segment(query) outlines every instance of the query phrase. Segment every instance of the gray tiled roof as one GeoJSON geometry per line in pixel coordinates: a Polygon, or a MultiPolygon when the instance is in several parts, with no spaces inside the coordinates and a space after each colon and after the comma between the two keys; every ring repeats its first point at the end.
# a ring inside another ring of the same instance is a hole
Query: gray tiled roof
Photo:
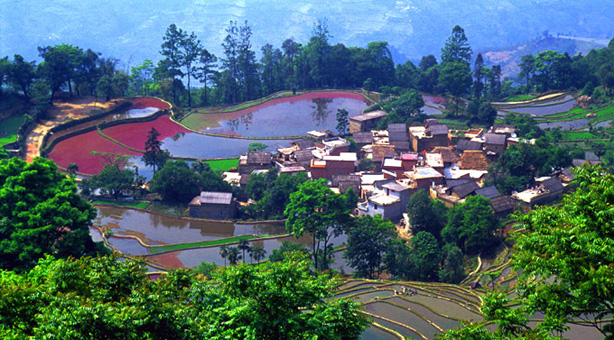
{"type": "Polygon", "coordinates": [[[313,140],[303,139],[299,140],[297,140],[293,142],[297,147],[298,145],[299,150],[304,150],[315,147],[315,144],[313,140]]]}
{"type": "Polygon", "coordinates": [[[368,131],[370,132],[357,132],[353,134],[352,139],[358,144],[371,144],[373,141],[373,137],[372,132],[368,131]]]}
{"type": "Polygon", "coordinates": [[[479,150],[481,150],[482,146],[481,143],[465,139],[461,139],[463,140],[459,140],[456,146],[456,149],[460,151],[470,150],[474,151],[479,150]]]}
{"type": "Polygon", "coordinates": [[[555,178],[552,178],[545,181],[541,184],[543,187],[551,192],[555,192],[563,189],[563,185],[562,184],[559,180],[555,178]]]}
{"type": "Polygon", "coordinates": [[[270,163],[272,159],[272,155],[271,154],[267,152],[255,151],[249,151],[247,155],[247,163],[250,164],[263,164],[270,163]]]}
{"type": "Polygon", "coordinates": [[[485,142],[486,144],[499,145],[505,145],[507,136],[503,134],[487,133],[485,135],[485,142]]]}
{"type": "Polygon", "coordinates": [[[203,191],[200,195],[200,203],[203,204],[230,204],[232,201],[232,193],[220,192],[209,192],[203,191]]]}
{"type": "Polygon", "coordinates": [[[443,135],[443,134],[447,135],[448,133],[448,126],[444,124],[437,124],[429,127],[432,136],[433,135],[443,135]]]}
{"type": "Polygon", "coordinates": [[[406,136],[408,133],[408,129],[406,124],[402,123],[397,123],[399,124],[388,124],[387,131],[388,129],[389,133],[404,133],[406,136]]]}
{"type": "Polygon", "coordinates": [[[468,182],[468,183],[453,187],[452,189],[452,193],[456,194],[460,199],[464,198],[473,193],[478,189],[479,189],[479,185],[477,183],[473,182],[468,182]]]}
{"type": "Polygon", "coordinates": [[[453,188],[453,187],[468,183],[472,181],[470,178],[462,178],[458,179],[447,179],[446,182],[446,186],[449,188],[453,188]]]}
{"type": "Polygon", "coordinates": [[[485,187],[477,190],[475,191],[476,195],[479,195],[488,198],[493,198],[501,196],[501,194],[497,189],[495,186],[488,186],[490,187],[485,187]]]}

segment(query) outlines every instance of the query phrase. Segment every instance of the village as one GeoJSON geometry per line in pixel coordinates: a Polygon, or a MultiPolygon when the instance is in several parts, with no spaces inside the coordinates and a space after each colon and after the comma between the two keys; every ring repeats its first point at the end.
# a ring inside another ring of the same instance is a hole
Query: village
{"type": "MultiPolygon", "coordinates": [[[[479,195],[489,199],[495,216],[504,217],[518,210],[527,211],[537,205],[544,205],[558,200],[571,188],[569,184],[574,178],[570,167],[556,171],[549,176],[535,177],[535,185],[509,195],[502,194],[494,185],[484,186],[488,168],[510,145],[536,142],[518,137],[515,125],[493,124],[488,130],[472,128],[464,131],[450,130],[447,125],[438,123],[437,119],[427,119],[423,126],[408,126],[404,124],[389,124],[386,130],[375,129],[380,119],[388,113],[379,110],[349,117],[349,134],[347,138],[335,136],[329,131],[308,131],[309,138],[293,141],[290,147],[280,148],[273,153],[262,151],[251,151],[240,157],[239,166],[237,172],[223,172],[223,178],[232,184],[244,188],[252,174],[265,172],[274,167],[281,174],[307,173],[310,179],[326,179],[334,192],[343,194],[351,188],[361,200],[352,214],[359,216],[379,214],[393,222],[404,226],[407,233],[410,229],[406,211],[409,196],[419,190],[427,190],[431,198],[440,200],[450,207],[464,202],[468,196],[479,195]]],[[[236,217],[237,204],[248,204],[246,197],[234,197],[229,193],[202,192],[200,196],[194,198],[189,205],[190,216],[211,219],[231,219],[236,217]]],[[[588,159],[574,159],[573,166],[581,166],[584,162],[601,163],[597,156],[588,151],[588,159]]]]}

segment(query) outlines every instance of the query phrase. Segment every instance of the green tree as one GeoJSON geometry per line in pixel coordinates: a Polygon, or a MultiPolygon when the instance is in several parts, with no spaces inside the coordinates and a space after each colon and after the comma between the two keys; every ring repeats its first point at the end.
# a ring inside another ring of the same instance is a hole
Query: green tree
{"type": "Polygon", "coordinates": [[[477,101],[479,101],[481,97],[483,91],[484,85],[484,72],[483,74],[484,62],[481,53],[478,53],[474,65],[473,75],[475,79],[473,83],[474,92],[474,96],[477,101]]]}
{"type": "Polygon", "coordinates": [[[451,36],[447,38],[445,45],[442,49],[442,53],[441,58],[442,64],[451,63],[464,63],[468,65],[471,60],[472,50],[469,44],[463,28],[458,25],[453,27],[451,36]]]}
{"type": "Polygon", "coordinates": [[[215,71],[217,60],[218,60],[216,56],[208,51],[207,49],[203,48],[200,55],[200,65],[196,69],[195,75],[200,81],[203,85],[203,90],[202,102],[205,106],[209,104],[209,98],[207,90],[208,89],[207,85],[211,82],[212,78],[218,71],[215,71]]]}
{"type": "Polygon", "coordinates": [[[191,85],[191,78],[198,72],[195,65],[199,60],[203,52],[203,47],[200,41],[196,36],[194,32],[189,35],[186,34],[184,38],[179,41],[179,46],[182,51],[181,56],[181,66],[185,67],[185,72],[183,72],[187,77],[188,107],[192,108],[191,85]]]}
{"type": "Polygon", "coordinates": [[[245,263],[246,259],[245,253],[250,251],[252,247],[248,240],[244,239],[240,239],[238,243],[237,247],[242,253],[243,263],[245,263]]]}
{"type": "Polygon", "coordinates": [[[81,63],[84,54],[82,49],[78,47],[66,44],[61,45],[41,47],[38,48],[40,57],[44,59],[38,67],[37,72],[47,82],[51,89],[51,101],[55,95],[63,86],[67,86],[72,96],[72,82],[76,75],[77,69],[81,63]]]}
{"type": "Polygon", "coordinates": [[[102,170],[97,174],[91,177],[90,182],[90,189],[100,189],[103,195],[110,194],[117,200],[122,194],[126,193],[134,188],[135,172],[128,168],[123,167],[118,164],[106,164],[102,170]]]}
{"type": "Polygon", "coordinates": [[[518,65],[520,69],[519,77],[525,78],[526,82],[527,89],[527,93],[531,92],[531,85],[530,81],[535,71],[535,61],[533,55],[528,54],[521,57],[521,61],[518,65]]]}
{"type": "Polygon", "coordinates": [[[476,117],[478,122],[487,126],[491,126],[494,122],[497,116],[497,110],[488,102],[484,102],[480,104],[477,117],[476,117]]]}
{"type": "Polygon", "coordinates": [[[79,169],[78,165],[75,163],[70,163],[67,167],[66,170],[68,175],[75,176],[79,169]]]}
{"type": "Polygon", "coordinates": [[[221,247],[220,245],[220,249],[219,253],[220,255],[224,260],[224,268],[226,265],[226,259],[228,256],[228,245],[222,245],[221,247]]]}
{"type": "Polygon", "coordinates": [[[466,253],[473,254],[477,253],[494,243],[496,239],[494,232],[499,228],[499,222],[497,218],[493,213],[492,208],[488,199],[481,196],[471,196],[466,199],[465,203],[458,204],[448,213],[448,222],[442,231],[443,239],[448,243],[452,243],[456,245],[466,253]]]}
{"type": "Polygon", "coordinates": [[[315,181],[302,183],[298,188],[298,190],[290,195],[290,200],[285,209],[284,215],[287,215],[286,226],[288,232],[292,232],[297,238],[302,236],[306,232],[310,233],[312,238],[312,254],[316,270],[328,268],[327,258],[328,246],[329,242],[334,235],[340,235],[348,222],[349,213],[343,196],[336,194],[326,186],[326,182],[321,179],[315,181]],[[323,254],[324,263],[319,263],[318,258],[321,251],[323,254]]]}
{"type": "Polygon", "coordinates": [[[454,245],[450,244],[446,244],[442,249],[443,257],[443,263],[442,267],[439,271],[439,279],[441,282],[457,284],[465,277],[464,268],[464,255],[461,250],[461,249],[454,245]]]}
{"type": "Polygon", "coordinates": [[[419,232],[410,239],[411,256],[412,264],[411,279],[421,281],[436,281],[438,278],[439,264],[441,260],[441,251],[436,238],[431,233],[425,232],[419,232]]]}
{"type": "Polygon", "coordinates": [[[229,261],[230,265],[237,265],[238,263],[242,258],[241,254],[240,253],[241,250],[237,247],[228,247],[227,250],[227,257],[229,261]]]}
{"type": "Polygon", "coordinates": [[[7,74],[9,83],[18,90],[21,90],[24,96],[29,99],[30,97],[30,89],[36,77],[36,67],[34,61],[30,62],[26,62],[24,58],[20,54],[15,54],[13,63],[10,64],[10,68],[5,73],[7,74]]]}
{"type": "Polygon", "coordinates": [[[163,42],[161,46],[160,54],[165,57],[165,60],[161,62],[166,66],[164,73],[173,80],[173,85],[171,89],[173,98],[173,102],[177,102],[177,86],[175,85],[175,80],[177,76],[181,77],[185,74],[181,70],[181,68],[184,64],[184,53],[182,50],[182,44],[187,38],[187,33],[180,28],[178,28],[175,24],[171,24],[167,29],[163,38],[163,42]]]}
{"type": "Polygon", "coordinates": [[[421,231],[425,231],[430,233],[438,239],[441,239],[441,232],[447,221],[447,216],[448,210],[442,202],[438,200],[432,200],[427,190],[420,190],[409,196],[407,208],[407,212],[412,231],[415,234],[421,231]]]}
{"type": "Polygon", "coordinates": [[[451,61],[444,64],[440,71],[438,81],[441,87],[455,98],[455,114],[458,114],[459,102],[460,97],[468,93],[471,86],[472,80],[471,72],[468,63],[464,62],[455,62],[451,61]]]}
{"type": "Polygon", "coordinates": [[[349,124],[348,115],[348,111],[344,109],[338,109],[337,112],[336,116],[337,122],[336,128],[340,136],[346,133],[347,133],[348,126],[349,124]]]}
{"type": "Polygon", "coordinates": [[[145,144],[145,152],[142,157],[144,163],[148,166],[152,166],[155,174],[156,170],[156,166],[158,169],[162,168],[169,158],[170,156],[169,152],[161,148],[162,142],[158,140],[160,134],[153,126],[148,133],[147,138],[145,144]]]}
{"type": "Polygon", "coordinates": [[[363,158],[361,159],[360,160],[358,166],[359,171],[371,171],[375,169],[375,165],[372,159],[370,158],[363,158]]]}
{"type": "Polygon", "coordinates": [[[288,241],[283,241],[281,246],[277,249],[273,249],[269,258],[269,261],[274,262],[281,262],[293,252],[300,253],[307,255],[309,251],[301,244],[288,241]]]}
{"type": "Polygon", "coordinates": [[[163,168],[156,172],[153,176],[150,182],[150,190],[159,193],[163,199],[169,201],[188,202],[200,193],[203,188],[202,177],[189,168],[188,164],[182,160],[173,160],[166,162],[163,168]]]}
{"type": "Polygon", "coordinates": [[[614,201],[614,176],[608,174],[601,165],[583,167],[575,171],[578,187],[575,192],[565,196],[560,206],[542,206],[526,215],[518,216],[522,228],[519,236],[515,237],[516,243],[513,256],[513,264],[520,274],[521,297],[531,310],[540,310],[545,314],[545,318],[560,320],[561,325],[576,318],[587,319],[607,337],[614,336],[614,324],[608,316],[614,312],[614,276],[613,269],[609,264],[613,262],[612,255],[614,251],[611,235],[614,218],[611,206],[614,201]],[[555,305],[548,301],[556,301],[555,305]]]}
{"type": "Polygon", "coordinates": [[[260,260],[264,259],[266,255],[266,251],[264,247],[262,246],[253,246],[251,249],[250,253],[252,258],[258,263],[260,260]]]}
{"type": "Polygon", "coordinates": [[[1,338],[71,339],[124,339],[128,340],[147,339],[305,339],[324,338],[334,340],[357,339],[368,323],[366,317],[359,312],[357,304],[348,299],[332,300],[338,282],[323,276],[313,276],[309,270],[309,263],[295,256],[283,262],[254,266],[239,265],[211,272],[214,280],[207,280],[189,270],[173,270],[153,281],[143,272],[144,262],[140,260],[119,261],[118,257],[106,257],[57,260],[49,257],[40,261],[38,266],[25,275],[0,270],[0,334],[1,338]]]}
{"type": "Polygon", "coordinates": [[[248,145],[248,151],[259,151],[264,150],[268,148],[268,145],[258,142],[253,142],[248,145]]]}
{"type": "Polygon", "coordinates": [[[133,91],[138,95],[150,95],[150,88],[153,83],[154,63],[149,59],[145,59],[142,64],[135,66],[130,67],[130,74],[131,84],[133,87],[133,91]]]}
{"type": "Polygon", "coordinates": [[[348,234],[347,247],[342,256],[348,260],[348,265],[356,270],[356,275],[363,277],[373,278],[375,273],[379,274],[384,255],[388,249],[392,239],[396,236],[396,230],[394,224],[378,215],[374,217],[368,215],[355,219],[353,227],[349,229],[348,234]]]}
{"type": "Polygon", "coordinates": [[[74,180],[57,171],[57,166],[51,160],[36,158],[31,164],[16,158],[0,160],[0,182],[2,186],[0,193],[0,263],[0,268],[21,271],[32,268],[44,254],[53,254],[59,257],[78,256],[95,253],[96,248],[89,234],[89,227],[96,214],[94,208],[79,196],[74,180]]]}

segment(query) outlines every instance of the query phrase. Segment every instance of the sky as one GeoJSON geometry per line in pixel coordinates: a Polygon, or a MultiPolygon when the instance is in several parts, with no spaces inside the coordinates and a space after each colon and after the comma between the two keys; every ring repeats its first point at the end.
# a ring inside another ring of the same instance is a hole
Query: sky
{"type": "Polygon", "coordinates": [[[105,56],[118,58],[126,65],[140,64],[146,57],[155,61],[161,58],[158,52],[166,28],[172,23],[189,32],[195,32],[206,48],[217,55],[221,55],[221,43],[225,36],[229,21],[248,22],[253,31],[252,46],[258,52],[266,42],[278,48],[285,39],[292,38],[301,43],[307,43],[316,20],[326,20],[332,37],[330,42],[363,47],[372,41],[389,41],[396,63],[408,60],[418,61],[422,55],[433,54],[438,57],[446,38],[456,23],[464,28],[474,50],[494,49],[520,43],[538,37],[545,31],[580,37],[608,39],[614,35],[614,0],[585,0],[581,1],[559,0],[407,0],[390,1],[362,0],[308,0],[304,1],[270,0],[244,0],[238,1],[216,0],[97,0],[0,0],[0,56],[20,54],[30,61],[38,57],[37,47],[65,43],[100,52],[105,56]]]}

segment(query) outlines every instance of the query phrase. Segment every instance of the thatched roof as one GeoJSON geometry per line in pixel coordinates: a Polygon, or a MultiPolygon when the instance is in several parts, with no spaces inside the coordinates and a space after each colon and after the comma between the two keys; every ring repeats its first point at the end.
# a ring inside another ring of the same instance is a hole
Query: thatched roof
{"type": "Polygon", "coordinates": [[[491,198],[491,203],[493,210],[495,214],[499,214],[505,212],[512,212],[515,206],[513,201],[511,197],[509,196],[500,196],[495,198],[491,198]]]}
{"type": "Polygon", "coordinates": [[[373,145],[373,161],[376,162],[380,162],[386,157],[395,157],[397,154],[394,145],[387,145],[383,144],[385,145],[373,145]]]}
{"type": "Polygon", "coordinates": [[[482,151],[465,151],[461,157],[461,170],[480,170],[485,171],[489,165],[491,163],[486,156],[482,151]]]}
{"type": "Polygon", "coordinates": [[[453,149],[452,147],[435,147],[432,151],[432,153],[440,153],[443,161],[445,163],[454,163],[459,162],[460,158],[453,149]]]}

